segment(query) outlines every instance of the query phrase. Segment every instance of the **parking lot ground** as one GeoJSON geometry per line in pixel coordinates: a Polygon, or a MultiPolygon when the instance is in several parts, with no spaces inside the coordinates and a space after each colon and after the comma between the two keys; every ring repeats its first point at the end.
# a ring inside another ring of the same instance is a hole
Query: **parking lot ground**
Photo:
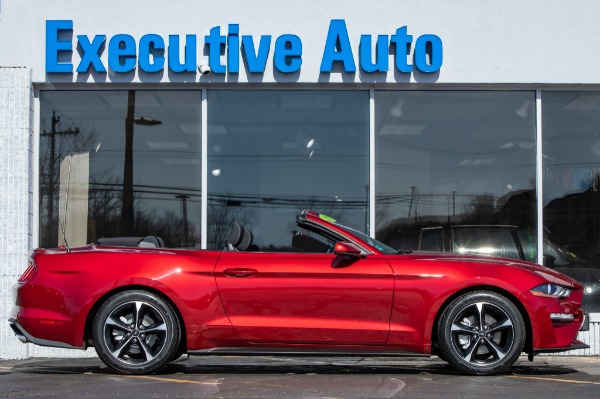
{"type": "Polygon", "coordinates": [[[193,357],[173,363],[158,374],[143,376],[128,376],[115,374],[96,358],[80,359],[56,359],[0,360],[0,397],[15,398],[243,398],[384,398],[399,397],[422,398],[600,398],[600,357],[539,356],[531,363],[524,356],[505,374],[489,377],[464,376],[457,373],[437,357],[424,358],[358,358],[288,357],[232,357],[193,357]]]}

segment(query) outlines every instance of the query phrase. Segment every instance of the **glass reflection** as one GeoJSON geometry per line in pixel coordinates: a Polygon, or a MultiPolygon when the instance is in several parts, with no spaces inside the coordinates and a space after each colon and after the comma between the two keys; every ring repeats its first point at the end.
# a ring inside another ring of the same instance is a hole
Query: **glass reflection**
{"type": "Polygon", "coordinates": [[[197,92],[151,91],[42,91],[40,96],[42,133],[40,139],[40,246],[51,247],[64,243],[59,222],[65,223],[69,246],[76,246],[94,242],[104,237],[144,236],[151,235],[161,237],[166,245],[176,247],[200,246],[200,184],[201,128],[200,117],[201,95],[197,92]],[[69,208],[65,207],[67,181],[69,185],[69,208]],[[65,219],[64,209],[68,209],[65,219]]]}
{"type": "Polygon", "coordinates": [[[573,277],[585,285],[584,308],[591,311],[600,311],[600,140],[598,128],[600,124],[600,92],[569,92],[543,92],[543,143],[544,191],[543,195],[544,213],[544,230],[553,246],[544,250],[544,261],[546,265],[553,267],[573,277]]]}
{"type": "Polygon", "coordinates": [[[366,232],[368,216],[369,94],[365,91],[208,91],[208,216],[208,248],[221,248],[235,220],[253,232],[255,245],[262,251],[291,251],[295,215],[303,209],[311,208],[334,217],[347,225],[366,232]]]}
{"type": "MultiPolygon", "coordinates": [[[[397,248],[416,250],[425,245],[431,249],[453,251],[459,248],[452,240],[460,225],[488,225],[489,235],[498,232],[498,227],[512,225],[535,228],[535,117],[533,92],[474,91],[420,92],[378,92],[375,97],[376,183],[376,235],[378,239],[397,248]]],[[[473,252],[482,252],[491,248],[473,248],[473,252]]],[[[506,244],[498,241],[497,248],[503,248],[506,244]]],[[[496,248],[493,252],[504,251],[496,248]]]]}

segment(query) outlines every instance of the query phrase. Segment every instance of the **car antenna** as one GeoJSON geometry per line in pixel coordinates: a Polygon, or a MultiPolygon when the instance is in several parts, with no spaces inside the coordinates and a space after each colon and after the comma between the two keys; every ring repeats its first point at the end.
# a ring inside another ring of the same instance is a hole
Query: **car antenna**
{"type": "Polygon", "coordinates": [[[63,216],[64,221],[59,218],[59,222],[62,233],[63,241],[67,249],[67,253],[71,252],[69,245],[66,238],[66,233],[65,229],[66,225],[67,211],[68,200],[69,190],[70,179],[72,159],[72,155],[69,155],[68,174],[67,178],[65,198],[64,217],[63,216]]]}

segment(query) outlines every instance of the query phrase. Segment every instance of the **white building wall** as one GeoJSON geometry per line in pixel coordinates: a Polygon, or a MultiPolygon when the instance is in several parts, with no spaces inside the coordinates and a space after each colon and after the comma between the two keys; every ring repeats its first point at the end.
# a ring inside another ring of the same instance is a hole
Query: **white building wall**
{"type": "Polygon", "coordinates": [[[27,68],[10,68],[0,67],[0,99],[2,106],[0,113],[0,311],[0,358],[27,357],[27,349],[25,345],[17,345],[14,335],[7,322],[12,303],[12,287],[27,265],[25,256],[32,245],[31,226],[32,214],[30,206],[32,195],[30,168],[32,161],[32,134],[30,113],[32,88],[31,84],[31,71],[27,68]]]}

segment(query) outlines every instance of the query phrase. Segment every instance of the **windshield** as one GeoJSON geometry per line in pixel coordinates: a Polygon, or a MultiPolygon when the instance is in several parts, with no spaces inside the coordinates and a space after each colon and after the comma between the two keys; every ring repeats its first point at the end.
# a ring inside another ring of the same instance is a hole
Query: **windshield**
{"type": "Polygon", "coordinates": [[[400,253],[395,249],[380,242],[361,232],[345,226],[337,224],[340,228],[341,227],[370,245],[373,247],[386,254],[395,254],[400,253]]]}

